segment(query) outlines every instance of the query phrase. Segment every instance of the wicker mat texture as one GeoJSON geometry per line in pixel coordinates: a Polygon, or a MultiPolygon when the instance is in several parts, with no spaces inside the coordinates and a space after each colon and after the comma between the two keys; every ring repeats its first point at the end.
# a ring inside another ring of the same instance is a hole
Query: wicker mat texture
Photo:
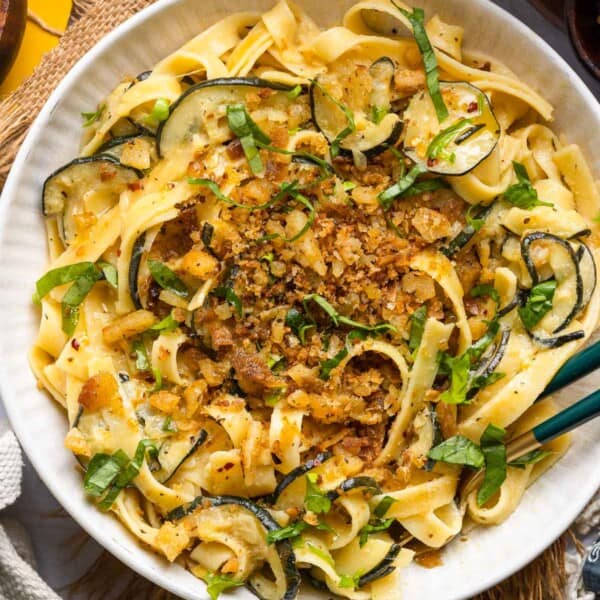
{"type": "MultiPolygon", "coordinates": [[[[75,0],[72,24],[63,36],[59,45],[45,56],[34,74],[18,89],[0,103],[0,191],[3,186],[16,153],[29,127],[52,91],[80,57],[105,35],[126,19],[153,2],[155,0],[75,0]]],[[[540,556],[521,571],[494,588],[472,600],[563,600],[567,576],[564,566],[564,555],[569,533],[567,532],[540,556]]],[[[126,590],[119,595],[119,600],[176,600],[175,596],[161,589],[135,574],[105,551],[88,572],[66,590],[66,596],[75,595],[93,600],[108,598],[113,581],[126,582],[126,590]]]]}

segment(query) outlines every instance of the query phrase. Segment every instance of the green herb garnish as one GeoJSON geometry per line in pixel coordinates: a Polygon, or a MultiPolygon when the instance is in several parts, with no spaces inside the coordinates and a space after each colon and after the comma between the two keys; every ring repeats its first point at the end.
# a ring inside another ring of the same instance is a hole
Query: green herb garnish
{"type": "Polygon", "coordinates": [[[536,326],[548,312],[552,309],[554,296],[557,286],[557,280],[547,280],[535,286],[531,289],[525,305],[519,308],[518,313],[525,327],[529,330],[536,326]]]}
{"type": "Polygon", "coordinates": [[[292,89],[285,93],[287,97],[292,100],[296,99],[302,93],[303,89],[301,85],[297,85],[292,89]]]}
{"type": "Polygon", "coordinates": [[[207,592],[212,600],[217,600],[221,593],[234,587],[242,586],[245,582],[235,580],[232,576],[218,573],[207,572],[200,577],[204,580],[207,585],[207,592]]]}
{"type": "Polygon", "coordinates": [[[83,127],[89,127],[98,120],[99,120],[103,113],[106,108],[106,104],[101,104],[96,112],[82,112],[81,115],[84,120],[83,127]]]}
{"type": "Polygon", "coordinates": [[[285,321],[285,325],[289,326],[293,332],[303,345],[306,343],[306,332],[316,326],[307,320],[305,315],[296,308],[290,308],[286,314],[285,321]]]}
{"type": "Polygon", "coordinates": [[[189,298],[189,290],[183,281],[168,267],[159,261],[150,259],[147,262],[150,273],[152,277],[160,287],[175,294],[180,297],[185,298],[189,298]]]}
{"type": "Polygon", "coordinates": [[[475,468],[482,468],[485,463],[485,458],[479,446],[467,438],[459,435],[450,438],[444,441],[430,450],[427,457],[437,461],[468,466],[475,468]]]}
{"type": "Polygon", "coordinates": [[[354,589],[358,587],[361,575],[362,574],[358,573],[354,575],[348,575],[342,574],[338,582],[338,587],[343,588],[349,588],[354,589]]]}
{"type": "Polygon", "coordinates": [[[530,180],[525,166],[513,160],[513,167],[519,183],[510,186],[506,191],[503,196],[506,201],[515,206],[526,210],[530,210],[537,206],[553,206],[552,203],[543,202],[539,200],[537,191],[533,186],[530,180]]]}
{"type": "Polygon", "coordinates": [[[234,104],[227,106],[227,116],[229,128],[239,139],[250,167],[252,173],[256,174],[263,171],[263,165],[256,142],[258,141],[269,145],[271,140],[258,126],[250,116],[243,104],[234,104]]]}
{"type": "Polygon", "coordinates": [[[306,509],[316,514],[327,513],[331,509],[332,503],[326,492],[324,492],[319,488],[317,484],[319,476],[315,473],[308,473],[306,476],[306,493],[304,503],[306,509]]]}
{"type": "Polygon", "coordinates": [[[455,162],[455,153],[449,153],[446,148],[458,135],[464,128],[473,122],[469,119],[463,119],[444,129],[433,138],[428,147],[426,153],[426,157],[431,160],[441,159],[451,163],[455,162]]]}
{"type": "Polygon", "coordinates": [[[310,526],[303,519],[289,525],[276,530],[270,531],[267,534],[267,543],[272,544],[279,541],[287,539],[292,539],[297,537],[310,526]]]}
{"type": "Polygon", "coordinates": [[[423,305],[412,313],[410,317],[411,324],[409,342],[409,349],[413,352],[417,350],[421,343],[427,317],[427,306],[423,305]]]}
{"type": "Polygon", "coordinates": [[[167,120],[169,116],[170,112],[169,103],[167,99],[163,98],[158,98],[155,102],[151,113],[147,120],[150,123],[158,123],[167,120]]]}
{"type": "Polygon", "coordinates": [[[371,108],[371,121],[378,125],[389,112],[388,108],[384,106],[379,106],[373,105],[371,108]]]}
{"type": "Polygon", "coordinates": [[[149,328],[149,331],[162,333],[170,331],[176,329],[179,325],[178,321],[176,321],[174,317],[172,311],[169,315],[156,324],[149,328]]]}
{"type": "Polygon", "coordinates": [[[472,288],[469,294],[471,297],[475,297],[488,296],[495,302],[497,306],[500,304],[500,297],[498,292],[492,285],[488,284],[480,284],[472,288]]]}
{"type": "Polygon", "coordinates": [[[390,496],[385,496],[378,504],[373,511],[374,515],[379,518],[383,518],[393,503],[396,502],[396,499],[390,496]]]}
{"type": "Polygon", "coordinates": [[[110,263],[103,261],[99,261],[95,264],[101,269],[102,274],[104,278],[113,288],[118,289],[118,273],[116,267],[110,263]]]}
{"type": "Polygon", "coordinates": [[[362,547],[366,544],[368,540],[368,536],[373,533],[385,531],[392,525],[395,519],[391,518],[389,519],[376,519],[372,521],[366,525],[360,530],[359,541],[359,546],[362,547]]]}
{"type": "Polygon", "coordinates": [[[423,9],[419,8],[414,8],[412,13],[404,9],[391,0],[393,5],[408,19],[413,29],[414,37],[422,56],[426,74],[426,82],[428,90],[433,102],[438,120],[441,124],[447,118],[449,114],[441,93],[439,83],[438,65],[434,50],[428,37],[425,27],[425,14],[423,9]]]}
{"type": "Polygon", "coordinates": [[[428,170],[426,168],[420,165],[415,165],[408,173],[404,175],[394,184],[382,192],[378,196],[378,200],[384,210],[388,211],[393,202],[396,198],[400,197],[410,189],[414,185],[417,178],[428,170]]]}

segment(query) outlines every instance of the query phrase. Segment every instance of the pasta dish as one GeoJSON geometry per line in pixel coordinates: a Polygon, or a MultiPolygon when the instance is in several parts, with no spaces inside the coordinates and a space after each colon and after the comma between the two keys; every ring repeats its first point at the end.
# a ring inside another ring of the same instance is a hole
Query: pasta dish
{"type": "Polygon", "coordinates": [[[233,13],[201,33],[146,72],[124,78],[84,119],[80,155],[48,176],[42,194],[50,261],[33,294],[42,316],[30,363],[40,386],[67,410],[66,444],[83,470],[82,491],[100,510],[113,512],[140,542],[204,580],[211,599],[242,584],[266,600],[296,599],[301,581],[334,596],[358,600],[398,599],[402,573],[412,562],[436,563],[437,553],[470,525],[498,525],[516,509],[526,489],[568,449],[565,436],[508,463],[505,443],[557,412],[550,397],[536,402],[559,368],[593,334],[600,312],[597,282],[599,191],[581,150],[549,129],[553,107],[507,67],[489,56],[463,50],[463,28],[392,0],[363,0],[346,12],[340,25],[322,31],[298,5],[282,0],[265,13],[233,13]],[[474,490],[464,485],[469,474],[484,469],[482,483],[474,490]]]}

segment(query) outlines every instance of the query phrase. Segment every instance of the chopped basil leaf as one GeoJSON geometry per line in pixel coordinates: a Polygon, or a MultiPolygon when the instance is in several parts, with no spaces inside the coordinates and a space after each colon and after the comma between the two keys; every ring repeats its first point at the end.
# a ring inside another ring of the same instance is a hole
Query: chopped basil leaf
{"type": "Polygon", "coordinates": [[[334,561],[330,554],[326,551],[314,545],[315,544],[307,543],[307,549],[315,555],[320,558],[333,568],[335,567],[334,561]]]}
{"type": "Polygon", "coordinates": [[[499,330],[499,323],[496,319],[489,323],[487,333],[461,355],[456,358],[443,353],[439,370],[450,375],[450,387],[440,395],[440,400],[450,404],[460,404],[468,402],[470,394],[497,381],[504,374],[494,373],[484,377],[476,375],[472,370],[473,364],[479,359],[495,338],[499,330]]]}
{"type": "Polygon", "coordinates": [[[422,8],[414,8],[412,13],[400,7],[392,0],[392,4],[409,20],[413,28],[414,37],[422,56],[426,74],[426,82],[428,90],[433,102],[438,120],[441,124],[447,118],[449,114],[440,91],[437,60],[432,46],[426,32],[424,20],[425,14],[422,8]]]}
{"type": "Polygon", "coordinates": [[[551,455],[551,452],[540,449],[536,449],[508,463],[509,466],[520,468],[524,468],[528,465],[537,463],[551,455]]]}
{"type": "Polygon", "coordinates": [[[255,174],[262,172],[264,168],[256,142],[257,140],[266,144],[270,144],[270,138],[260,129],[247,112],[246,107],[242,104],[227,105],[227,117],[230,130],[237,136],[240,141],[251,170],[255,174]]]}
{"type": "Polygon", "coordinates": [[[469,119],[463,119],[444,129],[433,138],[427,149],[426,153],[427,159],[441,159],[454,164],[455,159],[455,155],[446,150],[447,146],[451,143],[464,128],[473,122],[469,119]]]}
{"type": "Polygon", "coordinates": [[[163,432],[173,433],[177,433],[178,429],[176,425],[172,422],[172,416],[168,415],[164,420],[161,428],[163,432]]]}
{"type": "Polygon", "coordinates": [[[243,307],[241,299],[237,295],[234,291],[231,285],[223,285],[214,289],[211,294],[219,298],[224,299],[231,305],[234,306],[236,312],[241,319],[243,315],[243,307]]]}
{"type": "Polygon", "coordinates": [[[390,496],[385,496],[378,504],[373,511],[374,515],[379,518],[383,518],[393,503],[396,502],[396,499],[390,496]]]}
{"type": "Polygon", "coordinates": [[[164,98],[158,98],[155,102],[150,116],[145,120],[150,123],[155,123],[164,121],[168,118],[170,113],[169,104],[168,100],[164,98]]]}
{"type": "Polygon", "coordinates": [[[387,107],[383,106],[379,106],[373,105],[371,109],[371,119],[375,124],[379,124],[388,113],[389,111],[387,107]]]}
{"type": "Polygon", "coordinates": [[[379,323],[372,326],[368,325],[362,324],[342,315],[324,298],[316,293],[304,296],[303,303],[306,312],[313,321],[308,305],[310,301],[314,302],[327,313],[335,326],[346,325],[366,332],[379,333],[383,333],[391,331],[397,332],[396,327],[389,323],[385,322],[379,323]]]}
{"type": "Polygon", "coordinates": [[[273,389],[271,392],[264,396],[264,401],[266,405],[272,407],[276,405],[281,399],[286,392],[288,387],[284,386],[279,388],[273,389]]]}
{"type": "Polygon", "coordinates": [[[64,295],[61,303],[62,323],[62,328],[64,332],[71,336],[75,330],[79,320],[79,307],[96,282],[102,277],[100,273],[95,267],[87,273],[77,278],[64,295]]]}
{"type": "Polygon", "coordinates": [[[409,197],[427,192],[435,191],[441,189],[446,189],[450,186],[441,178],[436,178],[432,179],[428,179],[415,183],[399,196],[401,198],[409,197]]]}
{"type": "Polygon", "coordinates": [[[395,519],[391,518],[386,520],[377,519],[366,525],[360,530],[359,542],[359,546],[362,547],[366,544],[368,540],[368,536],[372,533],[380,532],[385,531],[391,526],[395,519]]]}
{"type": "Polygon", "coordinates": [[[329,379],[331,371],[339,365],[343,359],[347,357],[349,352],[346,346],[345,346],[332,357],[320,362],[320,377],[323,381],[329,379]]]}
{"type": "Polygon", "coordinates": [[[286,96],[290,99],[294,100],[295,99],[302,93],[303,89],[301,85],[296,85],[293,89],[287,92],[286,91],[286,96]]]}
{"type": "Polygon", "coordinates": [[[530,330],[537,325],[548,312],[552,309],[554,296],[557,286],[556,280],[547,280],[535,286],[531,289],[525,305],[518,308],[518,313],[525,327],[530,330]]]}
{"type": "Polygon", "coordinates": [[[106,104],[101,104],[96,112],[82,112],[81,115],[84,119],[83,127],[88,127],[98,120],[99,120],[103,113],[106,108],[106,104]]]}
{"type": "Polygon", "coordinates": [[[488,284],[480,284],[472,288],[469,295],[473,297],[489,296],[498,306],[500,303],[500,297],[498,292],[492,285],[488,284]]]}
{"type": "Polygon", "coordinates": [[[117,289],[118,285],[118,273],[116,267],[110,263],[103,261],[98,261],[96,264],[101,270],[105,280],[114,288],[117,289]]]}
{"type": "Polygon", "coordinates": [[[178,296],[184,298],[189,297],[189,291],[183,281],[168,267],[159,261],[150,259],[147,262],[149,270],[151,275],[158,285],[164,289],[172,292],[178,296]]]}
{"type": "Polygon", "coordinates": [[[267,365],[272,372],[278,372],[285,368],[287,362],[286,358],[281,356],[275,355],[271,355],[267,361],[267,365]]]}
{"type": "Polygon", "coordinates": [[[385,211],[389,210],[393,201],[398,197],[400,197],[412,187],[418,177],[427,171],[426,168],[420,165],[415,165],[408,173],[404,175],[394,184],[382,192],[378,196],[378,200],[385,211]]]}
{"type": "Polygon", "coordinates": [[[480,207],[477,205],[471,205],[467,211],[465,216],[467,224],[472,230],[473,232],[477,232],[484,226],[485,222],[485,216],[481,217],[480,215],[484,215],[487,214],[487,210],[484,206],[481,211],[478,211],[478,216],[474,217],[471,211],[473,211],[480,207]]]}
{"type": "Polygon", "coordinates": [[[308,321],[307,322],[305,315],[296,308],[290,308],[286,314],[285,321],[285,325],[289,326],[294,334],[299,338],[300,342],[304,345],[306,341],[305,337],[307,331],[316,326],[308,321]]]}
{"type": "Polygon", "coordinates": [[[490,423],[484,431],[480,440],[481,451],[483,452],[486,467],[483,482],[477,494],[477,504],[482,507],[500,488],[506,477],[506,447],[504,443],[504,438],[506,434],[505,430],[490,423]]]}
{"type": "Polygon", "coordinates": [[[314,80],[313,84],[332,102],[343,112],[347,122],[347,126],[337,134],[334,140],[330,142],[331,158],[336,158],[339,154],[341,142],[347,137],[353,133],[356,129],[353,112],[345,105],[336,99],[315,80],[314,80]]]}
{"type": "Polygon", "coordinates": [[[344,181],[342,185],[344,190],[344,191],[348,192],[352,190],[357,187],[357,184],[355,182],[349,181],[344,181]]]}
{"type": "Polygon", "coordinates": [[[136,359],[135,363],[136,367],[139,371],[148,371],[150,367],[150,363],[148,355],[145,344],[142,340],[135,340],[132,345],[132,351],[135,355],[136,359]]]}
{"type": "Polygon", "coordinates": [[[427,317],[427,306],[424,305],[414,311],[410,317],[411,325],[409,343],[409,349],[414,352],[420,346],[424,330],[427,317]]]}
{"type": "Polygon", "coordinates": [[[163,387],[162,373],[159,369],[155,367],[151,367],[151,369],[155,382],[152,391],[160,391],[163,387]]]}
{"type": "Polygon", "coordinates": [[[484,455],[479,446],[467,438],[459,435],[450,438],[444,441],[430,450],[427,456],[434,460],[446,463],[464,465],[479,469],[483,467],[485,463],[484,455]]]}
{"type": "Polygon", "coordinates": [[[104,510],[108,510],[122,489],[126,487],[138,475],[147,452],[152,457],[157,457],[158,451],[154,443],[149,440],[141,440],[137,446],[134,457],[130,460],[123,450],[117,450],[113,455],[97,454],[90,460],[84,480],[84,489],[88,495],[101,499],[97,505],[104,510]]]}
{"type": "Polygon", "coordinates": [[[319,488],[317,484],[318,479],[318,475],[314,473],[308,473],[306,476],[306,493],[304,503],[306,509],[316,514],[327,513],[331,508],[332,502],[328,495],[319,488]]]}
{"type": "Polygon", "coordinates": [[[503,196],[506,201],[513,205],[526,210],[530,210],[537,206],[552,206],[554,204],[540,201],[536,190],[531,183],[526,168],[520,163],[513,161],[513,167],[519,183],[510,186],[506,191],[503,196]]]}
{"type": "Polygon", "coordinates": [[[275,530],[267,532],[267,543],[272,544],[279,541],[298,537],[305,529],[309,527],[308,523],[302,520],[300,520],[285,527],[275,530]]]}
{"type": "Polygon", "coordinates": [[[206,187],[221,201],[235,207],[246,209],[252,211],[265,209],[272,206],[297,189],[297,182],[285,183],[281,185],[279,192],[268,201],[263,204],[257,205],[248,205],[237,202],[227,196],[223,193],[215,182],[209,179],[188,177],[187,182],[192,185],[197,185],[206,187]]]}
{"type": "Polygon", "coordinates": [[[346,575],[342,574],[338,582],[338,588],[349,588],[354,589],[358,587],[361,575],[362,574],[358,573],[354,575],[346,575]]]}
{"type": "Polygon", "coordinates": [[[179,324],[175,319],[172,311],[169,315],[156,324],[149,328],[149,331],[156,332],[165,332],[173,330],[177,328],[179,324]]]}
{"type": "Polygon", "coordinates": [[[259,258],[260,261],[263,261],[269,263],[273,262],[273,261],[275,257],[273,252],[270,252],[266,253],[259,258]]]}
{"type": "Polygon", "coordinates": [[[313,163],[319,167],[323,173],[330,174],[333,170],[332,166],[325,160],[313,154],[303,151],[287,150],[257,141],[259,147],[268,151],[290,156],[294,156],[299,158],[303,158],[313,163]]]}
{"type": "Polygon", "coordinates": [[[282,185],[282,190],[289,194],[292,198],[309,210],[309,216],[304,226],[294,235],[288,238],[284,237],[277,233],[273,234],[269,234],[259,238],[258,242],[266,241],[278,238],[284,240],[282,241],[290,243],[299,239],[311,228],[316,216],[316,212],[313,206],[307,197],[297,191],[293,186],[295,186],[295,182],[287,185],[291,186],[284,190],[282,185]]]}
{"type": "Polygon", "coordinates": [[[41,299],[49,293],[54,288],[76,280],[81,276],[90,276],[95,269],[93,262],[81,262],[50,270],[36,282],[36,293],[38,298],[41,299]]]}
{"type": "Polygon", "coordinates": [[[212,600],[217,600],[221,593],[231,588],[242,586],[245,582],[235,580],[231,575],[207,572],[200,577],[204,580],[207,585],[207,592],[212,600]]]}

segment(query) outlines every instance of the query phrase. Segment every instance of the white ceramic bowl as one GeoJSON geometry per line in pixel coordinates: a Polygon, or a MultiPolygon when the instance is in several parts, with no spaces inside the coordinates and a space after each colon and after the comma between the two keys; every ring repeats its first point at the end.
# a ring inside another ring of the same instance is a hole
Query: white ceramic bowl
{"type": "MultiPolygon", "coordinates": [[[[89,110],[126,74],[132,75],[145,70],[214,21],[237,9],[267,9],[273,0],[161,0],[113,31],[78,62],[52,95],[32,127],[11,171],[0,204],[0,391],[12,425],[24,449],[43,481],[72,517],[105,548],[140,574],[187,600],[207,598],[203,584],[184,569],[170,564],[142,548],[113,516],[102,514],[83,497],[82,478],[70,453],[62,446],[67,424],[63,411],[37,388],[26,359],[38,327],[38,314],[30,303],[34,284],[46,266],[46,245],[40,205],[41,185],[48,174],[77,154],[82,111],[89,110]]],[[[528,491],[517,511],[501,527],[481,528],[470,534],[468,542],[457,541],[444,553],[443,566],[429,571],[414,564],[406,572],[399,598],[406,600],[455,600],[469,597],[507,577],[533,559],[566,529],[600,485],[600,421],[588,424],[575,434],[573,446],[567,456],[528,491]]],[[[565,62],[532,31],[487,0],[423,0],[415,3],[424,6],[430,15],[437,10],[443,19],[466,27],[465,47],[495,55],[512,68],[519,76],[542,92],[556,107],[555,129],[583,147],[596,174],[600,173],[600,116],[596,100],[565,62]]],[[[337,23],[352,0],[325,2],[321,0],[298,0],[324,27],[337,23]]],[[[572,401],[600,385],[600,375],[565,392],[562,401],[572,401]]],[[[236,598],[254,598],[249,592],[238,588],[236,598]]],[[[302,598],[320,597],[307,589],[302,598]]]]}

